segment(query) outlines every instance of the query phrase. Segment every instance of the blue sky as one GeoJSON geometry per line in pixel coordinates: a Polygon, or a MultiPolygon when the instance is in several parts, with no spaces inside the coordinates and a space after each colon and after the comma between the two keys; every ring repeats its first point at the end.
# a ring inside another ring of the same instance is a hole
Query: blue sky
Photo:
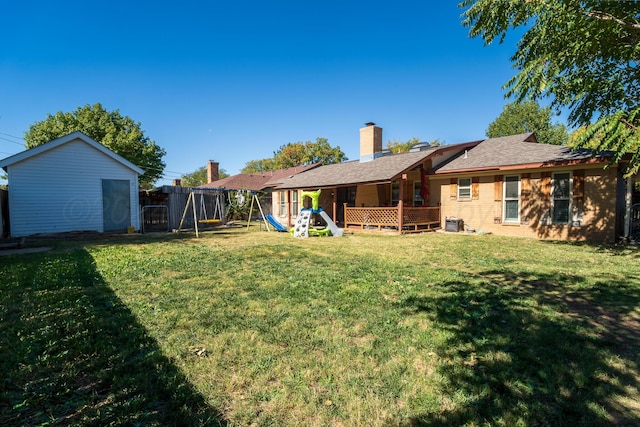
{"type": "Polygon", "coordinates": [[[333,1],[313,2],[289,1],[255,2],[185,1],[181,2],[117,1],[107,2],[65,1],[10,2],[4,6],[0,30],[0,159],[23,150],[22,136],[31,124],[59,111],[70,111],[87,104],[101,103],[107,110],[117,110],[141,123],[146,135],[167,151],[164,184],[215,159],[228,173],[235,174],[250,160],[268,158],[285,143],[327,138],[332,146],[340,146],[350,160],[359,158],[359,128],[371,120],[383,128],[383,139],[405,141],[416,136],[423,141],[438,139],[450,144],[479,139],[506,104],[502,86],[514,73],[509,59],[515,50],[515,37],[503,44],[484,47],[481,40],[468,38],[468,30],[462,26],[457,1],[333,1]]]}

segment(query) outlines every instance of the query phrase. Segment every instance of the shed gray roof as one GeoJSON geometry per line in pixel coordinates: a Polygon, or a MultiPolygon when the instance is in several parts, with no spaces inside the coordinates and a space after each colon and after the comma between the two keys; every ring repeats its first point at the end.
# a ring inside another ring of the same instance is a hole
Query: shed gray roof
{"type": "MultiPolygon", "coordinates": [[[[486,139],[476,146],[461,154],[437,169],[435,173],[439,174],[471,170],[494,169],[511,166],[526,165],[530,167],[549,166],[554,164],[572,162],[584,162],[593,158],[593,151],[584,149],[580,150],[574,150],[570,147],[538,143],[533,133],[527,133],[516,135],[486,139]]],[[[605,161],[604,157],[608,157],[606,153],[595,157],[600,161],[605,161]]]]}
{"type": "Polygon", "coordinates": [[[304,172],[286,179],[276,188],[283,189],[289,189],[322,188],[389,181],[400,174],[415,167],[443,147],[433,147],[423,151],[409,152],[383,156],[367,162],[352,161],[322,166],[312,170],[304,172]]]}

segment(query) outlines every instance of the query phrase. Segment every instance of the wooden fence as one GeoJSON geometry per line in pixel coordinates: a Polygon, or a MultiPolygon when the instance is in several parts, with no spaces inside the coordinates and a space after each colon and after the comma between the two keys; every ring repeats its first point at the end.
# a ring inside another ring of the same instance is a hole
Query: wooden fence
{"type": "Polygon", "coordinates": [[[221,189],[206,189],[176,186],[163,186],[150,192],[143,192],[140,199],[143,215],[141,219],[141,226],[144,231],[154,231],[178,229],[190,193],[194,191],[196,210],[194,214],[191,204],[187,209],[186,219],[183,227],[192,229],[195,225],[195,220],[220,219],[219,224],[225,224],[226,210],[226,191],[221,189]]]}

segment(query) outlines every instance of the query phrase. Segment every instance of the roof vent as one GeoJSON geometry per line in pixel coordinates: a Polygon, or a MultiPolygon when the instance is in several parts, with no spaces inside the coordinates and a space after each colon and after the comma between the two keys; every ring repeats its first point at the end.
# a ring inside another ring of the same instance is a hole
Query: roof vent
{"type": "Polygon", "coordinates": [[[392,155],[393,153],[391,150],[387,149],[375,153],[374,154],[373,158],[375,159],[386,156],[392,155]]]}
{"type": "Polygon", "coordinates": [[[409,149],[409,152],[416,152],[423,151],[431,147],[430,146],[430,145],[426,143],[422,142],[414,145],[409,149]]]}

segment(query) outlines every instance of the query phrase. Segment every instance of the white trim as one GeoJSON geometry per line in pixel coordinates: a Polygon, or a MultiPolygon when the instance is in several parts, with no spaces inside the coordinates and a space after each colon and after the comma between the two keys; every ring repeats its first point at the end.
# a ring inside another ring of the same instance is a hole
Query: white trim
{"type": "Polygon", "coordinates": [[[473,182],[472,178],[468,177],[470,178],[458,178],[457,193],[457,198],[460,199],[472,199],[472,194],[473,182]],[[461,196],[459,191],[463,188],[468,188],[469,194],[468,196],[461,196]],[[469,185],[463,187],[460,183],[461,180],[467,180],[469,181],[469,185]]]}
{"type": "Polygon", "coordinates": [[[513,174],[511,175],[504,175],[503,180],[503,184],[502,211],[503,217],[502,219],[503,223],[514,224],[518,223],[519,225],[521,219],[520,215],[521,205],[521,174],[513,174]],[[506,208],[507,196],[506,190],[508,177],[517,177],[517,199],[509,198],[509,201],[517,200],[518,204],[517,219],[507,220],[506,214],[507,210],[506,208]]]}
{"type": "Polygon", "coordinates": [[[140,168],[101,144],[79,131],[77,131],[21,152],[1,160],[0,161],[0,167],[6,170],[7,167],[48,151],[75,140],[80,140],[91,146],[106,155],[134,171],[140,175],[144,174],[144,170],[140,168]]]}

